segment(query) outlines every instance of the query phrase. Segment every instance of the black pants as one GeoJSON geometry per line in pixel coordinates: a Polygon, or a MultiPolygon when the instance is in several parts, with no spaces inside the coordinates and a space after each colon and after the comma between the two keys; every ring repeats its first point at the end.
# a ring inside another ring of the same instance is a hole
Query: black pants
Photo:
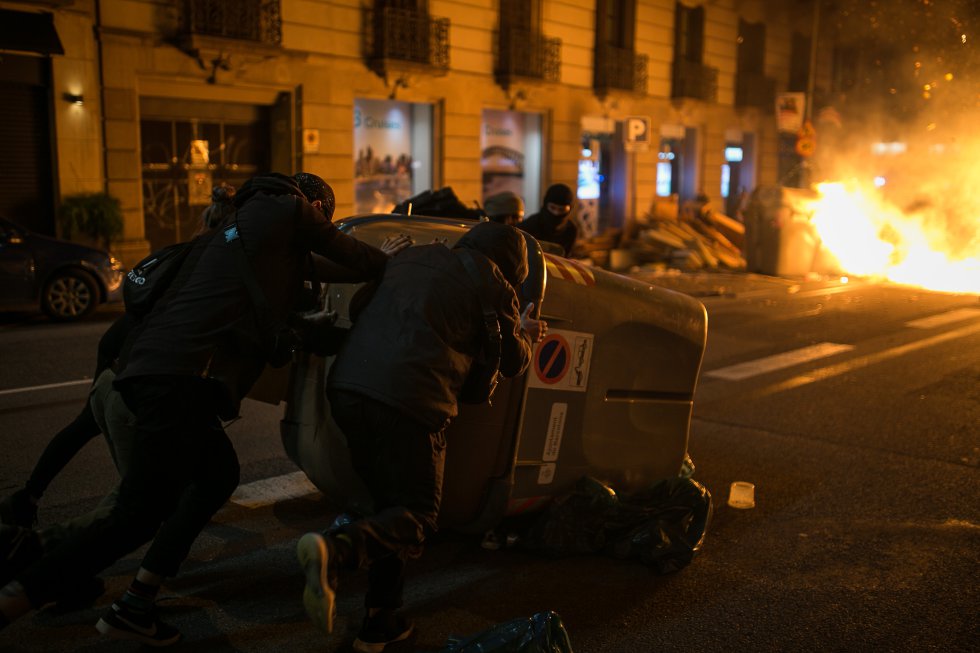
{"type": "Polygon", "coordinates": [[[18,577],[33,605],[38,606],[56,598],[61,585],[71,585],[95,574],[152,539],[157,538],[143,566],[160,575],[174,575],[196,537],[237,486],[239,468],[235,453],[215,414],[215,401],[211,382],[193,377],[170,376],[148,377],[127,380],[120,388],[125,402],[136,417],[136,429],[129,467],[120,485],[118,500],[109,512],[99,517],[45,554],[43,558],[18,577]]]}
{"type": "Polygon", "coordinates": [[[74,420],[55,435],[46,447],[34,468],[26,486],[30,494],[37,498],[41,498],[51,482],[85,445],[100,434],[101,430],[96,422],[86,397],[85,406],[74,420]]]}
{"type": "Polygon", "coordinates": [[[347,438],[353,466],[371,493],[375,506],[375,513],[338,529],[352,540],[355,558],[351,566],[369,569],[369,587],[365,607],[397,609],[402,605],[405,560],[420,556],[427,535],[435,532],[441,499],[445,456],[445,430],[434,431],[397,410],[373,399],[354,393],[331,390],[329,394],[332,416],[347,438]]]}

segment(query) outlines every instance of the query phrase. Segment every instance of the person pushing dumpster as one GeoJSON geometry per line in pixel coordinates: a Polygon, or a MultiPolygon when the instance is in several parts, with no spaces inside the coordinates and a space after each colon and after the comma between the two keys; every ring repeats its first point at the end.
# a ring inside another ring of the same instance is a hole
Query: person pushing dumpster
{"type": "Polygon", "coordinates": [[[383,277],[361,309],[351,306],[352,329],[332,368],[327,384],[332,416],[345,435],[353,467],[371,493],[375,513],[322,533],[307,533],[298,541],[297,556],[306,576],[303,604],[315,625],[328,634],[333,628],[338,571],[369,569],[369,583],[362,626],[353,645],[361,653],[377,653],[411,635],[414,626],[400,614],[406,560],[420,556],[426,536],[436,531],[441,500],[446,443],[444,431],[457,414],[460,397],[481,372],[499,361],[499,374],[509,378],[524,373],[529,363],[532,339],[539,339],[548,325],[530,317],[531,303],[521,312],[516,290],[528,274],[525,238],[512,226],[483,221],[468,231],[451,250],[438,242],[410,248],[388,262],[383,277]]]}

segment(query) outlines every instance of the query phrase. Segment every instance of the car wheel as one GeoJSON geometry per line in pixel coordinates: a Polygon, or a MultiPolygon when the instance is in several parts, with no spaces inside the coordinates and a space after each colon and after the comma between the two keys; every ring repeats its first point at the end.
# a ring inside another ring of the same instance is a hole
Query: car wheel
{"type": "Polygon", "coordinates": [[[98,302],[98,288],[96,282],[91,275],[79,270],[64,270],[56,273],[45,285],[41,299],[41,308],[48,317],[56,321],[70,321],[79,319],[89,314],[95,309],[98,302]]]}

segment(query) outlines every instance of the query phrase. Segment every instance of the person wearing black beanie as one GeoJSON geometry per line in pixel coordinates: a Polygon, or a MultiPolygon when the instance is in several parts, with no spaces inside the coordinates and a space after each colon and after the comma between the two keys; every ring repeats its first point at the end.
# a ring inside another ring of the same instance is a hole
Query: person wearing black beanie
{"type": "Polygon", "coordinates": [[[539,241],[547,243],[554,243],[561,247],[565,256],[570,255],[577,238],[577,225],[569,218],[574,201],[573,190],[566,185],[558,183],[550,186],[546,191],[542,207],[540,211],[528,217],[516,226],[535,237],[539,241]]]}

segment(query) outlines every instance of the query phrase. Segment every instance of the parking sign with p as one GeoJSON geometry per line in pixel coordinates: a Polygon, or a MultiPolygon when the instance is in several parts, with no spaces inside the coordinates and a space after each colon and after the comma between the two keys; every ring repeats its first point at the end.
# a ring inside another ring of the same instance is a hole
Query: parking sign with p
{"type": "Polygon", "coordinates": [[[650,141],[650,118],[641,116],[632,116],[626,118],[623,132],[626,149],[630,151],[642,151],[647,149],[650,141]]]}

